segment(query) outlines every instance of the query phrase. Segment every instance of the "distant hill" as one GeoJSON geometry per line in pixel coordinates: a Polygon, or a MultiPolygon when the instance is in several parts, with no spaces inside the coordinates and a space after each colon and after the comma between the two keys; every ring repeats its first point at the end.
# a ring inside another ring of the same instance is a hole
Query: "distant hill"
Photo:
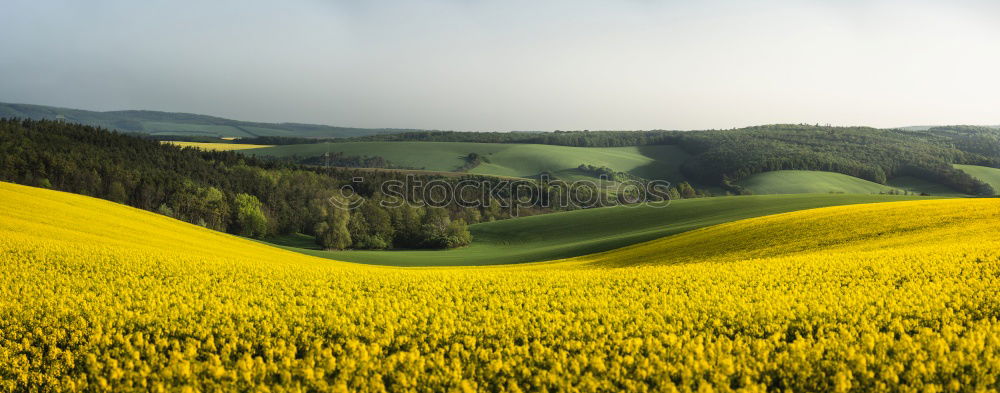
{"type": "MultiPolygon", "coordinates": [[[[904,127],[898,127],[897,129],[909,131],[926,131],[930,130],[934,128],[942,128],[955,127],[953,126],[908,126],[904,127]]],[[[1000,125],[989,125],[985,126],[977,126],[980,127],[989,128],[1000,129],[1000,125]]]]}
{"type": "Polygon", "coordinates": [[[218,138],[235,137],[246,138],[250,137],[273,136],[316,138],[343,138],[418,131],[414,129],[376,129],[341,127],[311,124],[289,123],[264,123],[240,121],[205,115],[141,110],[130,110],[102,112],[28,104],[0,103],[0,118],[20,118],[58,120],[107,128],[125,132],[141,133],[162,136],[196,136],[218,138]]]}
{"type": "Polygon", "coordinates": [[[955,165],[955,167],[986,183],[991,185],[998,194],[996,195],[1000,195],[1000,173],[1000,169],[982,166],[968,165],[955,165]]]}

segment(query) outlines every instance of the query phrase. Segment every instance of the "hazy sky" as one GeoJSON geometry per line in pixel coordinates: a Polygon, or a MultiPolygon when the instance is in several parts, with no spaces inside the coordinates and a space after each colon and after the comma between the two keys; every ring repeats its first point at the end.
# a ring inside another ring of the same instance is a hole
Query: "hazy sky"
{"type": "Polygon", "coordinates": [[[842,125],[1000,124],[1000,2],[952,0],[708,1],[267,1],[3,0],[0,6],[0,101],[44,104],[96,110],[145,109],[202,113],[244,120],[308,122],[361,127],[405,127],[464,130],[675,129],[725,128],[768,123],[827,123],[842,125]]]}

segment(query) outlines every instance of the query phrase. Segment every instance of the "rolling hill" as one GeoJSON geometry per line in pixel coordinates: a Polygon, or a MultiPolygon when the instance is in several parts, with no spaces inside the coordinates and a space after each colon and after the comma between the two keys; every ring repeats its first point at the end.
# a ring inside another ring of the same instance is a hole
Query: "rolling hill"
{"type": "Polygon", "coordinates": [[[988,167],[971,165],[955,165],[955,167],[988,184],[1000,195],[1000,169],[988,167]]]}
{"type": "Polygon", "coordinates": [[[769,195],[707,198],[673,201],[669,206],[657,205],[634,207],[615,207],[581,210],[512,219],[472,225],[473,242],[469,247],[440,251],[319,251],[309,237],[285,237],[272,240],[280,246],[307,254],[344,261],[397,266],[447,266],[504,264],[530,262],[564,258],[605,251],[717,224],[753,217],[826,206],[910,200],[919,198],[887,195],[769,195]]]}
{"type": "Polygon", "coordinates": [[[433,390],[503,391],[511,385],[600,391],[660,389],[686,391],[766,390],[769,385],[796,391],[874,391],[889,386],[918,391],[930,386],[988,387],[1000,349],[996,344],[1000,296],[995,289],[1000,272],[1000,201],[993,199],[917,201],[824,208],[732,222],[605,253],[561,261],[503,267],[406,269],[344,264],[288,252],[102,200],[0,182],[0,204],[19,207],[0,211],[0,391],[23,391],[42,384],[56,390],[156,390],[237,391],[260,390],[375,391],[433,390]]]}
{"type": "Polygon", "coordinates": [[[787,194],[820,193],[869,194],[883,193],[895,190],[894,188],[869,181],[839,173],[819,171],[782,170],[761,173],[753,175],[739,182],[740,185],[750,190],[755,194],[787,194]]]}
{"type": "Polygon", "coordinates": [[[573,180],[581,178],[574,170],[581,164],[604,166],[644,178],[677,181],[683,178],[679,172],[680,164],[689,156],[678,148],[670,145],[591,148],[549,145],[454,142],[345,142],[299,145],[287,145],[253,150],[245,153],[261,156],[284,157],[312,157],[334,152],[338,152],[353,156],[378,156],[384,158],[394,165],[408,168],[435,171],[455,171],[465,163],[464,157],[471,153],[478,153],[488,161],[468,172],[478,174],[519,177],[533,177],[544,171],[573,180]]]}
{"type": "Polygon", "coordinates": [[[101,112],[28,104],[0,103],[0,118],[16,118],[42,120],[59,120],[95,126],[127,132],[166,136],[170,135],[220,137],[235,137],[278,136],[324,138],[341,138],[416,131],[411,129],[370,129],[294,123],[268,123],[240,121],[205,115],[141,110],[129,110],[101,112]]]}
{"type": "MultiPolygon", "coordinates": [[[[828,207],[753,218],[709,227],[599,254],[582,256],[573,261],[616,267],[635,265],[692,263],[708,261],[719,263],[758,260],[755,264],[766,265],[771,258],[794,258],[800,262],[808,258],[825,259],[846,258],[845,263],[861,263],[872,256],[953,254],[964,248],[986,250],[966,239],[986,239],[1000,232],[995,223],[1000,214],[1000,201],[993,199],[954,200],[930,200],[828,207]]],[[[990,244],[1000,243],[1000,237],[991,237],[990,244]]]]}
{"type": "MultiPolygon", "coordinates": [[[[932,126],[913,126],[897,127],[897,129],[911,131],[926,131],[937,128],[942,128],[953,127],[955,126],[948,126],[934,125],[932,126]]],[[[985,126],[971,126],[974,127],[978,127],[989,128],[1000,129],[1000,125],[995,125],[991,126],[987,125],[985,126]]]]}
{"type": "Polygon", "coordinates": [[[176,257],[194,261],[235,260],[307,261],[313,258],[263,245],[235,236],[212,230],[154,213],[86,196],[0,182],[0,201],[7,206],[18,206],[18,209],[5,209],[0,227],[1,238],[5,246],[20,242],[36,244],[38,253],[49,247],[64,247],[68,250],[98,253],[113,261],[117,254],[162,254],[164,258],[176,257]]]}

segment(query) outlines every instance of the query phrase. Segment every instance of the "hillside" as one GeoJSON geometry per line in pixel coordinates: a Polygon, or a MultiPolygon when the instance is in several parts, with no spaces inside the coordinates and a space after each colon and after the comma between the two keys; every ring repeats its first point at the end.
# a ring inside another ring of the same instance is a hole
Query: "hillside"
{"type": "MultiPolygon", "coordinates": [[[[834,172],[784,170],[756,174],[738,182],[740,186],[757,194],[792,194],[815,193],[862,194],[903,193],[944,197],[959,197],[968,196],[941,184],[931,182],[911,176],[902,176],[889,179],[885,185],[834,172]]],[[[995,171],[1000,171],[992,168],[977,167],[995,171]]]]}
{"type": "MultiPolygon", "coordinates": [[[[954,126],[906,126],[904,127],[896,127],[897,129],[909,131],[927,131],[932,129],[950,127],[956,127],[954,126]]],[[[970,126],[973,127],[978,127],[987,128],[1000,129],[1000,125],[996,125],[992,126],[986,125],[988,126],[970,126]]]]}
{"type": "Polygon", "coordinates": [[[223,262],[227,260],[286,261],[309,261],[315,258],[282,250],[150,212],[86,196],[0,182],[0,201],[7,206],[18,206],[18,209],[4,209],[0,226],[0,240],[8,251],[12,245],[32,245],[34,252],[43,252],[47,249],[57,249],[67,253],[93,253],[113,261],[118,258],[136,253],[147,255],[159,254],[165,259],[176,257],[195,262],[214,260],[223,262]]]}
{"type": "Polygon", "coordinates": [[[788,194],[821,193],[868,194],[886,193],[897,190],[894,188],[843,174],[831,172],[817,171],[782,170],[755,174],[737,183],[755,194],[788,194]]]}
{"type": "MultiPolygon", "coordinates": [[[[930,200],[829,207],[760,217],[718,225],[599,254],[580,257],[573,261],[618,267],[632,265],[694,263],[708,261],[719,263],[755,260],[754,265],[766,266],[773,259],[790,260],[805,264],[808,259],[833,260],[846,264],[871,265],[875,259],[893,260],[907,255],[932,256],[960,254],[961,250],[977,249],[981,252],[1000,245],[1000,227],[996,226],[1000,211],[1000,200],[995,199],[949,200],[930,200]],[[974,244],[980,240],[986,244],[974,244]]],[[[1000,257],[994,250],[985,261],[1000,266],[1000,257]]]]}
{"type": "Polygon", "coordinates": [[[988,167],[971,165],[955,165],[955,167],[984,182],[992,186],[994,190],[1000,193],[1000,169],[988,167]]]}
{"type": "Polygon", "coordinates": [[[573,176],[573,170],[582,164],[603,166],[649,179],[663,179],[676,182],[681,178],[679,171],[680,165],[688,155],[676,147],[667,145],[593,148],[532,144],[514,144],[447,142],[343,142],[300,145],[287,145],[249,151],[245,153],[260,156],[285,157],[313,157],[335,152],[356,156],[376,156],[384,158],[395,166],[434,171],[457,171],[465,162],[465,157],[470,153],[476,153],[488,160],[468,172],[477,174],[522,177],[533,177],[544,171],[573,176]]]}
{"type": "Polygon", "coordinates": [[[113,203],[77,195],[0,183],[0,204],[20,207],[0,212],[0,390],[21,391],[43,384],[55,390],[237,390],[398,391],[414,389],[503,391],[508,386],[531,386],[547,390],[640,390],[652,386],[689,391],[778,388],[799,391],[871,391],[891,385],[919,391],[931,386],[967,386],[986,389],[989,382],[962,379],[972,370],[991,370],[1000,350],[991,340],[998,335],[1000,256],[1000,201],[989,199],[908,202],[837,207],[758,218],[695,231],[622,250],[560,262],[493,268],[396,269],[351,265],[294,254],[113,203]],[[642,267],[590,269],[636,264],[642,267]],[[936,369],[922,368],[933,357],[936,369]]]}
{"type": "Polygon", "coordinates": [[[173,135],[219,137],[233,137],[248,138],[262,136],[277,136],[323,138],[339,138],[416,131],[411,129],[370,129],[294,123],[268,123],[240,121],[205,115],[141,110],[129,110],[101,112],[28,104],[0,103],[0,118],[14,118],[44,120],[58,120],[95,126],[122,131],[162,136],[173,135]]]}
{"type": "Polygon", "coordinates": [[[486,265],[540,261],[570,257],[605,251],[717,224],[753,217],[828,206],[919,199],[915,197],[883,195],[843,195],[820,194],[816,195],[771,195],[707,198],[674,201],[667,207],[650,206],[597,208],[519,218],[480,224],[470,226],[474,243],[464,248],[442,251],[318,251],[309,237],[284,237],[275,241],[292,250],[326,258],[371,264],[403,266],[437,266],[486,265]]]}

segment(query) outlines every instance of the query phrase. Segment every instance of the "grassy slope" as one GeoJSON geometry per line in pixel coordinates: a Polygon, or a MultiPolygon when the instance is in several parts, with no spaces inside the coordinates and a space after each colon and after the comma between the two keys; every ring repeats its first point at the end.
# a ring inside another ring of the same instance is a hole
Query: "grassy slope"
{"type": "Polygon", "coordinates": [[[991,185],[996,192],[1000,193],[1000,169],[981,166],[967,165],[955,165],[955,167],[968,173],[972,176],[991,185]]]}
{"type": "Polygon", "coordinates": [[[528,177],[536,175],[543,171],[565,172],[582,164],[606,166],[619,171],[625,171],[644,178],[674,180],[681,178],[678,167],[688,155],[675,146],[658,146],[599,148],[589,148],[527,144],[501,144],[446,142],[352,142],[278,146],[254,151],[250,154],[284,157],[296,155],[304,157],[321,155],[328,152],[338,152],[358,156],[381,156],[397,166],[436,171],[454,171],[464,164],[463,157],[472,152],[485,156],[490,162],[473,169],[471,173],[521,177],[528,177]]]}
{"type": "Polygon", "coordinates": [[[618,207],[572,211],[479,224],[470,227],[474,237],[473,245],[464,248],[444,251],[325,251],[297,248],[309,245],[307,238],[278,239],[293,250],[312,255],[347,261],[400,266],[440,266],[500,264],[539,261],[570,257],[605,251],[716,224],[765,215],[834,205],[909,200],[915,197],[875,195],[852,195],[822,194],[818,195],[769,195],[709,198],[675,201],[668,207],[618,207]]]}
{"type": "MultiPolygon", "coordinates": [[[[756,194],[834,193],[857,194],[874,194],[894,190],[902,190],[917,194],[922,193],[935,196],[958,197],[967,196],[946,186],[921,179],[908,176],[904,176],[888,180],[888,185],[883,185],[862,179],[834,172],[791,170],[784,170],[757,174],[743,180],[740,184],[750,189],[756,194]]],[[[1000,172],[1000,170],[982,167],[973,167],[989,170],[1000,172]]]]}
{"type": "Polygon", "coordinates": [[[756,194],[786,194],[821,193],[872,194],[891,190],[894,188],[839,173],[819,171],[784,170],[760,173],[741,181],[740,185],[750,189],[756,194]]]}
{"type": "Polygon", "coordinates": [[[236,144],[238,143],[211,143],[195,142],[173,141],[163,141],[163,143],[167,143],[183,147],[192,147],[205,150],[216,151],[221,151],[244,150],[270,147],[274,145],[236,144]]]}
{"type": "Polygon", "coordinates": [[[978,238],[980,232],[987,231],[996,234],[995,220],[1000,211],[1000,201],[988,199],[963,200],[953,199],[831,207],[759,217],[715,226],[599,254],[580,257],[573,261],[615,267],[644,264],[681,263],[706,261],[731,262],[768,258],[815,255],[819,258],[870,252],[908,250],[911,254],[920,249],[939,251],[947,246],[968,243],[968,239],[978,238]]]}

